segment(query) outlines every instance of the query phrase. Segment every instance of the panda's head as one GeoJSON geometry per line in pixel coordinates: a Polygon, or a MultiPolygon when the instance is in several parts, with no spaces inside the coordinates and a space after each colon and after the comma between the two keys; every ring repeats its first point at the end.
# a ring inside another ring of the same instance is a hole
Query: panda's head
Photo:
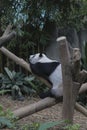
{"type": "Polygon", "coordinates": [[[38,54],[30,55],[29,60],[30,63],[34,64],[40,62],[41,63],[45,63],[54,62],[52,60],[48,58],[45,54],[41,53],[36,53],[38,54]]]}

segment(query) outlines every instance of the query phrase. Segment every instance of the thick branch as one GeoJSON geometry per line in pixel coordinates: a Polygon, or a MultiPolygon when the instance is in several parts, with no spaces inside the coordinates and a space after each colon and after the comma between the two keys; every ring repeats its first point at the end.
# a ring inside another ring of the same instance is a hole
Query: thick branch
{"type": "MultiPolygon", "coordinates": [[[[8,50],[4,47],[1,47],[0,49],[2,53],[12,60],[17,64],[18,64],[24,68],[25,69],[32,73],[30,67],[30,65],[25,61],[21,58],[17,57],[17,56],[8,50]]],[[[39,79],[43,82],[48,86],[51,87],[51,86],[47,81],[40,77],[39,77],[36,75],[38,79],[39,79]]]]}
{"type": "Polygon", "coordinates": [[[12,26],[10,25],[8,25],[3,35],[2,36],[1,38],[0,36],[0,47],[5,43],[9,41],[11,39],[16,35],[16,32],[14,31],[12,31],[12,26]]]}

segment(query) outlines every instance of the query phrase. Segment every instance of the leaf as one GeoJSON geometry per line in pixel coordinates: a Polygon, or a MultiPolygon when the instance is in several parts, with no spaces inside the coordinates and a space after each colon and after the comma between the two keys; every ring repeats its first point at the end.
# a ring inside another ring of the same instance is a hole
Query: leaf
{"type": "Polygon", "coordinates": [[[20,86],[18,85],[22,86],[23,84],[24,83],[20,80],[21,81],[16,81],[15,85],[20,86]]]}
{"type": "Polygon", "coordinates": [[[6,92],[11,92],[11,90],[2,90],[1,89],[0,94],[8,93],[6,92]]]}
{"type": "Polygon", "coordinates": [[[13,127],[13,123],[12,125],[11,121],[4,117],[0,117],[0,126],[5,125],[9,128],[12,128],[13,127]]]}
{"type": "Polygon", "coordinates": [[[29,82],[34,80],[36,78],[33,76],[31,77],[25,77],[24,80],[29,83],[29,82]]]}
{"type": "Polygon", "coordinates": [[[7,86],[6,84],[6,89],[10,89],[12,86],[12,84],[10,82],[7,86]]]}
{"type": "Polygon", "coordinates": [[[17,72],[13,71],[12,72],[13,77],[15,77],[16,73],[17,72]]]}
{"type": "Polygon", "coordinates": [[[49,122],[41,124],[38,130],[46,130],[51,127],[54,127],[55,125],[59,125],[65,122],[66,121],[58,121],[56,122],[49,122]]]}
{"type": "Polygon", "coordinates": [[[6,73],[10,80],[14,79],[13,78],[12,72],[6,67],[4,69],[6,73]]]}
{"type": "Polygon", "coordinates": [[[23,85],[23,92],[24,92],[28,94],[36,93],[36,91],[31,88],[30,88],[27,86],[23,85]]]}

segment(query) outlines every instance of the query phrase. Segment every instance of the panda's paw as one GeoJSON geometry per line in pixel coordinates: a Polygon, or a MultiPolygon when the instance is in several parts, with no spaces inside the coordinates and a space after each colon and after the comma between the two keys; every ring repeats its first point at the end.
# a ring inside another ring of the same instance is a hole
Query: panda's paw
{"type": "Polygon", "coordinates": [[[51,92],[51,90],[49,90],[47,91],[39,94],[39,96],[42,100],[43,99],[47,97],[54,97],[54,96],[51,92]]]}
{"type": "Polygon", "coordinates": [[[63,96],[58,96],[60,97],[55,97],[57,103],[60,102],[64,101],[63,100],[63,96]]]}

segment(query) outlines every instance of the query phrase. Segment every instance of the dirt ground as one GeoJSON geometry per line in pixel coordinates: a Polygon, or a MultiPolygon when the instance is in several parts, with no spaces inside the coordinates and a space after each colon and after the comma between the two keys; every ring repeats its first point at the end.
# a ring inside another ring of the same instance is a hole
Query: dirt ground
{"type": "MultiPolygon", "coordinates": [[[[57,121],[63,119],[61,118],[62,114],[62,103],[60,103],[56,105],[41,111],[26,117],[18,121],[18,122],[21,126],[22,123],[22,125],[27,123],[42,122],[57,121]]],[[[10,96],[6,95],[2,96],[0,96],[0,105],[3,105],[5,111],[7,108],[8,108],[13,111],[14,110],[15,110],[21,107],[31,104],[40,100],[39,98],[31,98],[31,99],[28,97],[26,97],[24,101],[18,101],[14,100],[16,101],[12,100],[12,98],[10,96]]],[[[75,110],[74,119],[74,123],[79,123],[81,127],[81,130],[87,130],[87,117],[86,117],[82,114],[79,112],[75,110]]]]}

